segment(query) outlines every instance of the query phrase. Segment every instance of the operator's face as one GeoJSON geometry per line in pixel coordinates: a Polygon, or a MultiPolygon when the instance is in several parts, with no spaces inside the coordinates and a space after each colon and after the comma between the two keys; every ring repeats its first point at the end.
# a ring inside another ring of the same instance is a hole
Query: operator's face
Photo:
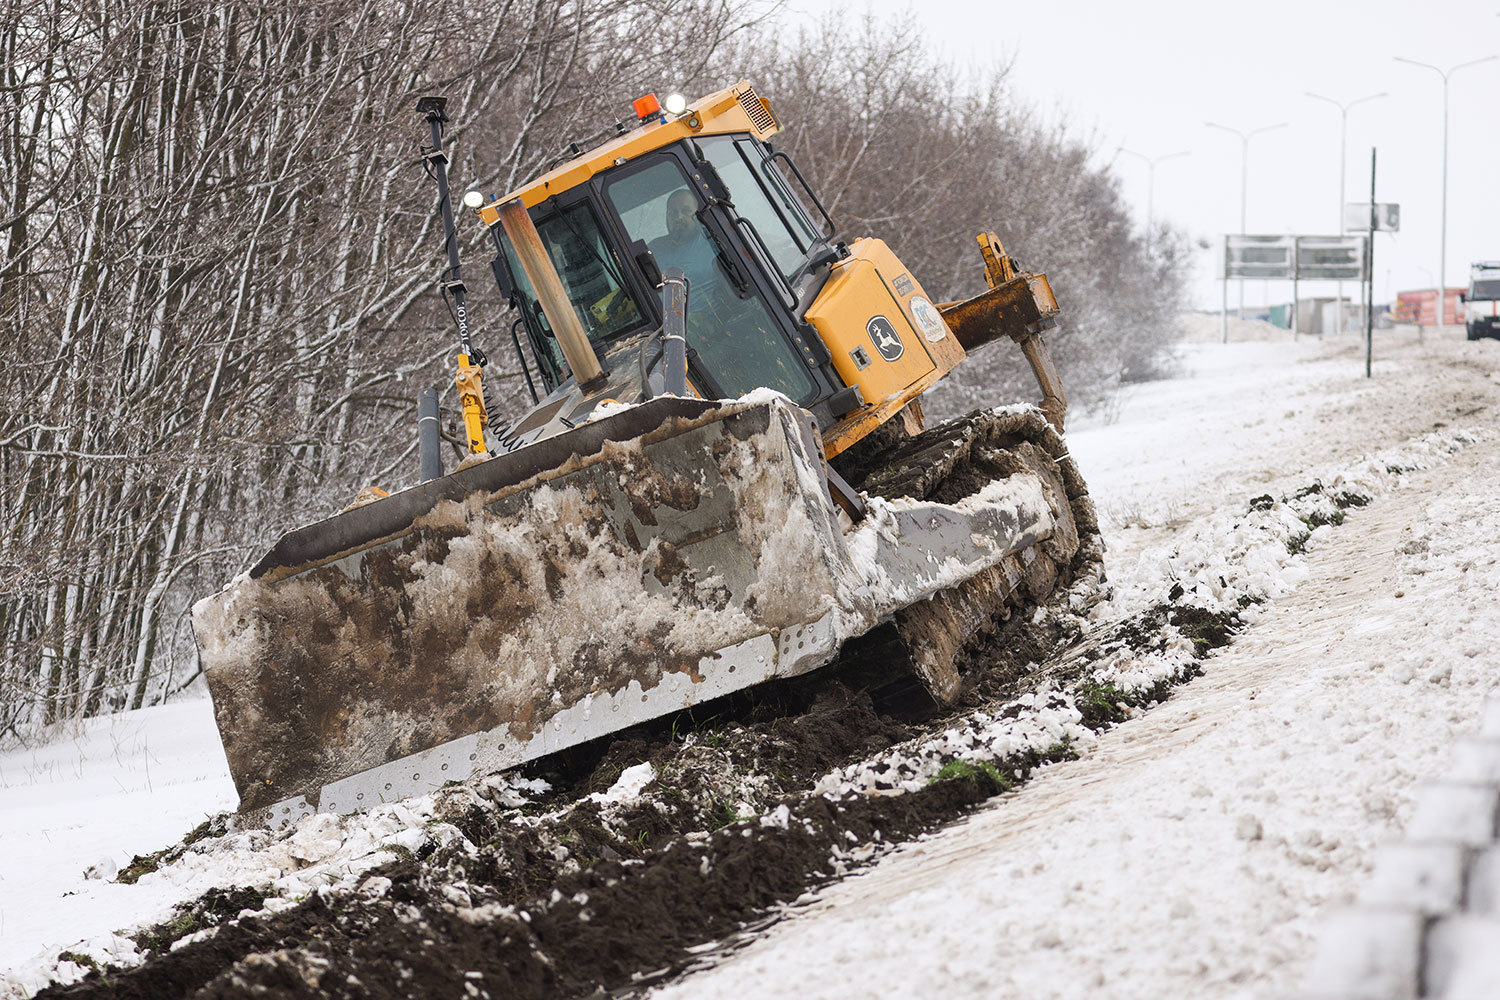
{"type": "Polygon", "coordinates": [[[680,242],[690,237],[697,222],[694,214],[697,208],[696,199],[688,191],[680,191],[671,196],[668,203],[667,216],[668,233],[674,240],[680,242]]]}

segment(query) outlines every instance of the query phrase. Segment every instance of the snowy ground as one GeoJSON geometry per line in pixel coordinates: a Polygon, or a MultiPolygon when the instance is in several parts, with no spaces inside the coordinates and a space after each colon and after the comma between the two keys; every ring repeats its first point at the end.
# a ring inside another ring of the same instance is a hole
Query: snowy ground
{"type": "Polygon", "coordinates": [[[146,918],[170,913],[171,905],[191,894],[183,887],[162,881],[128,886],[110,880],[136,854],[146,854],[171,844],[209,816],[235,806],[237,798],[216,733],[210,702],[200,699],[68,725],[52,743],[0,755],[0,970],[13,969],[40,950],[107,933],[146,918]],[[98,877],[85,877],[85,870],[97,866],[98,877]]]}
{"type": "MultiPolygon", "coordinates": [[[[1475,719],[1496,670],[1500,617],[1491,606],[1500,549],[1500,443],[1485,436],[1499,392],[1500,343],[1418,342],[1412,333],[1382,333],[1374,380],[1363,380],[1363,355],[1355,340],[1190,345],[1184,378],[1133,388],[1112,424],[1074,426],[1069,442],[1100,505],[1113,577],[1128,581],[1135,558],[1264,493],[1280,495],[1441,430],[1478,428],[1480,440],[1428,469],[1412,472],[1338,528],[1320,529],[1306,558],[1307,579],[1166,704],[1106,734],[1081,760],[1060,765],[962,825],[894,853],[866,874],[830,887],[817,903],[726,962],[664,991],[668,996],[775,995],[1123,996],[1262,996],[1298,985],[1320,909],[1358,893],[1375,845],[1401,831],[1416,780],[1441,771],[1452,732],[1475,719]]],[[[203,890],[190,874],[162,871],[130,887],[83,875],[164,846],[235,800],[205,701],[88,723],[46,747],[0,755],[0,970],[23,967],[34,954],[166,915],[172,904],[203,890]]]]}
{"type": "MultiPolygon", "coordinates": [[[[1081,760],[1062,764],[959,826],[899,850],[866,873],[828,888],[817,903],[722,965],[658,993],[662,1000],[740,996],[1254,997],[1291,995],[1301,988],[1324,907],[1353,902],[1368,878],[1374,848],[1400,835],[1418,780],[1440,774],[1455,731],[1471,726],[1500,674],[1500,614],[1493,597],[1500,569],[1500,443],[1487,439],[1427,471],[1416,472],[1338,528],[1322,529],[1306,561],[1311,575],[1166,704],[1105,734],[1081,760]]],[[[1496,396],[1473,397],[1500,365],[1500,345],[1414,344],[1391,337],[1372,383],[1351,372],[1354,345],[1244,344],[1194,349],[1189,378],[1140,388],[1115,425],[1072,433],[1071,446],[1104,510],[1129,528],[1110,562],[1117,570],[1142,540],[1184,528],[1197,513],[1328,475],[1353,454],[1394,446],[1415,433],[1467,419],[1496,396]],[[1468,393],[1451,381],[1455,366],[1478,376],[1468,393]]]]}

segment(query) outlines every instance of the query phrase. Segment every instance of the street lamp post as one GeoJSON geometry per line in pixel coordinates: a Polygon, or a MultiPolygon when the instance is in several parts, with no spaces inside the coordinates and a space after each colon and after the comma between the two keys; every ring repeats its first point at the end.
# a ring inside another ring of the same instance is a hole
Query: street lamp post
{"type": "Polygon", "coordinates": [[[1148,193],[1146,235],[1146,250],[1150,251],[1154,222],[1154,173],[1157,164],[1166,160],[1189,155],[1187,150],[1162,155],[1154,158],[1149,157],[1141,153],[1121,147],[1119,152],[1136,157],[1145,162],[1148,167],[1148,193]]]}
{"type": "MultiPolygon", "coordinates": [[[[1341,103],[1332,98],[1311,92],[1305,92],[1307,96],[1333,104],[1341,113],[1338,232],[1342,236],[1346,231],[1344,222],[1346,163],[1347,116],[1350,109],[1359,104],[1387,96],[1386,92],[1365,96],[1346,103],[1341,103]]],[[[1343,312],[1342,281],[1338,282],[1336,312],[1336,333],[1343,333],[1343,312]]]]}
{"type": "Polygon", "coordinates": [[[1443,148],[1441,210],[1440,265],[1437,277],[1436,327],[1440,333],[1444,325],[1446,298],[1446,248],[1447,200],[1449,113],[1448,97],[1450,76],[1459,70],[1496,59],[1495,54],[1453,66],[1446,71],[1437,66],[1398,56],[1394,57],[1398,61],[1429,69],[1439,74],[1443,81],[1443,148]]]}
{"type": "MultiPolygon", "coordinates": [[[[1242,150],[1240,235],[1246,235],[1246,216],[1248,165],[1248,147],[1250,138],[1258,134],[1286,126],[1285,122],[1262,127],[1246,132],[1212,122],[1205,122],[1207,126],[1229,132],[1239,137],[1242,142],[1242,150]]],[[[1238,315],[1241,320],[1244,316],[1244,278],[1239,280],[1239,302],[1238,315]]]]}

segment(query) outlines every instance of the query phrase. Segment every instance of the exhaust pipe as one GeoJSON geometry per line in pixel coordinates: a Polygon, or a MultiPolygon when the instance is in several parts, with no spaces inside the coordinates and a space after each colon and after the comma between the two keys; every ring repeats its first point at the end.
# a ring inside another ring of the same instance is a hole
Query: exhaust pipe
{"type": "Polygon", "coordinates": [[[423,389],[418,398],[418,434],[420,481],[427,482],[441,477],[443,473],[441,451],[439,406],[438,393],[434,388],[423,389]]]}

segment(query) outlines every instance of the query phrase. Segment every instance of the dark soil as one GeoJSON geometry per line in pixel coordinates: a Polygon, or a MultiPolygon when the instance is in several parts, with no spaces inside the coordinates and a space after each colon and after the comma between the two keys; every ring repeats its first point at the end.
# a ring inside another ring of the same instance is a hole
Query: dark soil
{"type": "Polygon", "coordinates": [[[958,816],[997,791],[989,778],[971,776],[936,782],[917,794],[893,797],[855,797],[836,803],[816,796],[799,800],[786,829],[741,823],[719,830],[696,843],[677,838],[641,861],[601,860],[579,872],[554,879],[546,896],[524,909],[476,918],[474,910],[455,905],[439,889],[431,859],[398,861],[379,872],[392,883],[382,899],[314,899],[280,915],[249,918],[130,972],[99,976],[69,989],[47,991],[43,996],[202,997],[292,996],[323,997],[500,996],[509,997],[575,996],[630,983],[636,973],[681,965],[688,946],[727,935],[770,906],[796,898],[811,883],[832,877],[830,847],[853,833],[860,844],[904,840],[958,816]]]}
{"type": "MultiPolygon", "coordinates": [[[[1068,744],[1004,761],[949,765],[920,792],[890,796],[852,795],[836,801],[806,791],[819,776],[916,735],[951,724],[963,710],[921,724],[876,712],[870,696],[834,673],[818,684],[774,686],[759,699],[732,699],[695,719],[684,717],[635,730],[533,767],[556,786],[548,798],[525,811],[549,810],[554,819],[526,824],[465,786],[447,789],[443,814],[478,850],[456,845],[407,856],[368,873],[358,894],[314,893],[289,911],[234,918],[262,902],[255,890],[211,893],[179,911],[174,920],[136,936],[154,958],[134,970],[95,970],[81,984],[44,990],[43,997],[573,997],[671,975],[693,962],[689,948],[724,938],[893,845],[950,822],[1027,779],[1036,766],[1076,755],[1068,744]],[[653,796],[608,823],[586,795],[609,787],[623,769],[649,759],[658,773],[653,796]],[[737,790],[725,777],[753,775],[762,785],[756,812],[772,818],[784,803],[784,821],[736,816],[737,790]],[[169,951],[172,942],[210,926],[214,934],[169,951]]],[[[1017,691],[1057,668],[1057,643],[1072,640],[1075,672],[1121,644],[1142,650],[1164,644],[1164,623],[1215,646],[1229,639],[1238,622],[1170,604],[1095,636],[1070,635],[1056,624],[1012,624],[976,660],[974,702],[1017,691]]],[[[1102,688],[1079,695],[1089,725],[1107,727],[1144,699],[1102,688]]]]}
{"type": "MultiPolygon", "coordinates": [[[[1180,603],[1180,588],[1167,601],[1130,619],[1087,629],[1070,616],[1015,614],[964,664],[965,694],[957,707],[930,718],[892,711],[860,685],[861,667],[847,663],[792,682],[775,683],[554,756],[526,769],[553,786],[546,797],[515,809],[488,799],[483,785],[453,785],[439,792],[439,817],[467,838],[402,856],[366,874],[357,892],[318,891],[282,912],[237,916],[262,904],[256,889],[209,893],[135,939],[150,958],[136,969],[96,969],[77,985],[45,989],[42,997],[570,997],[627,991],[701,963],[701,946],[734,937],[809,891],[867,862],[891,846],[942,826],[1028,779],[1039,765],[1077,756],[1068,743],[1002,760],[952,763],[916,793],[830,798],[810,792],[817,778],[911,739],[961,724],[976,706],[991,710],[1043,685],[1072,687],[1087,726],[1101,730],[1170,695],[1171,687],[1196,675],[1196,666],[1148,691],[1126,692],[1087,681],[1098,661],[1121,650],[1159,651],[1180,634],[1191,640],[1198,658],[1230,641],[1240,621],[1180,603]],[[588,795],[609,788],[625,768],[650,760],[657,776],[638,805],[605,816],[588,795]]],[[[142,860],[141,866],[170,863],[185,844],[142,860]]]]}

